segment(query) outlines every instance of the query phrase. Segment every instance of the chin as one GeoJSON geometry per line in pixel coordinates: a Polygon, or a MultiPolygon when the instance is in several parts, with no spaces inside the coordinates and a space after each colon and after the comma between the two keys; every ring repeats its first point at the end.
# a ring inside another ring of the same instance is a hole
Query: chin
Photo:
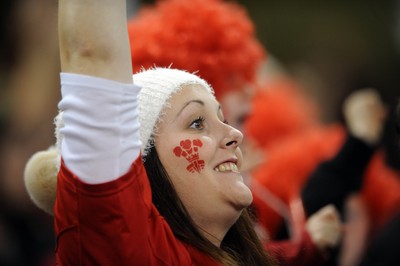
{"type": "Polygon", "coordinates": [[[238,192],[236,199],[237,204],[241,209],[249,207],[252,204],[253,200],[253,196],[250,189],[245,185],[243,183],[243,187],[244,186],[240,192],[238,192]]]}

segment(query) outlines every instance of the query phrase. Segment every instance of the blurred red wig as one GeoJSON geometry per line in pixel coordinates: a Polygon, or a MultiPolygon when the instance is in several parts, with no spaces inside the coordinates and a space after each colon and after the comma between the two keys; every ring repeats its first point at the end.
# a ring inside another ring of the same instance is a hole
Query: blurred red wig
{"type": "Polygon", "coordinates": [[[246,136],[255,140],[258,144],[267,149],[288,137],[298,134],[307,129],[318,124],[318,109],[316,105],[301,92],[302,90],[298,84],[288,78],[280,78],[262,85],[253,98],[251,114],[246,121],[244,129],[246,136]]]}
{"type": "MultiPolygon", "coordinates": [[[[281,141],[279,145],[275,145],[268,150],[267,155],[267,161],[262,165],[252,172],[252,179],[262,186],[266,188],[288,206],[290,205],[292,200],[299,198],[301,189],[309,176],[318,164],[333,157],[337,152],[343,142],[345,135],[344,129],[338,125],[332,125],[325,127],[313,127],[303,131],[301,134],[294,135],[281,141]]],[[[256,210],[259,222],[269,233],[273,240],[283,222],[281,214],[279,214],[267,204],[255,192],[253,204],[256,210]]]]}
{"type": "Polygon", "coordinates": [[[170,66],[196,73],[212,85],[218,98],[227,91],[233,89],[238,89],[248,82],[253,82],[256,77],[256,73],[261,62],[265,57],[265,53],[261,45],[256,38],[253,24],[243,7],[234,3],[217,0],[165,0],[157,2],[155,6],[142,9],[138,14],[129,21],[128,26],[134,72],[154,66],[166,67],[170,66]],[[137,38],[141,42],[136,42],[137,38]]]}
{"type": "Polygon", "coordinates": [[[361,194],[366,204],[372,224],[372,233],[373,233],[383,227],[394,214],[400,212],[400,174],[395,170],[389,167],[385,162],[383,151],[380,151],[374,155],[365,173],[363,188],[362,186],[361,194]]]}

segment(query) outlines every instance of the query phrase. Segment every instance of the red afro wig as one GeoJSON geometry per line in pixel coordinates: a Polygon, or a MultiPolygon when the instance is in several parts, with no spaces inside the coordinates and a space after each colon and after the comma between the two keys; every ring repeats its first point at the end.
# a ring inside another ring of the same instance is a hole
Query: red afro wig
{"type": "Polygon", "coordinates": [[[257,91],[252,103],[252,112],[246,121],[244,129],[247,137],[254,139],[258,144],[267,149],[286,138],[294,135],[317,124],[318,124],[318,109],[312,101],[302,94],[301,89],[295,82],[287,78],[281,78],[265,84],[257,91]]]}
{"type": "Polygon", "coordinates": [[[142,9],[137,16],[133,17],[128,23],[128,27],[134,72],[147,68],[156,66],[163,67],[172,67],[196,73],[212,85],[218,98],[227,91],[233,89],[238,89],[248,82],[253,82],[256,77],[256,73],[260,64],[265,58],[265,54],[262,45],[256,40],[254,27],[245,10],[237,4],[225,2],[218,0],[166,0],[157,2],[155,6],[142,9]]]}
{"type": "MultiPolygon", "coordinates": [[[[288,206],[292,200],[298,198],[302,187],[309,176],[312,172],[320,163],[333,157],[337,152],[344,140],[345,136],[345,130],[339,125],[333,125],[325,127],[317,127],[311,128],[284,140],[278,145],[271,148],[268,152],[268,158],[266,162],[252,172],[252,179],[259,185],[265,187],[288,206]]],[[[268,230],[273,240],[276,235],[278,230],[283,222],[282,217],[277,213],[267,204],[261,200],[260,196],[255,193],[253,202],[260,224],[268,230]]]]}

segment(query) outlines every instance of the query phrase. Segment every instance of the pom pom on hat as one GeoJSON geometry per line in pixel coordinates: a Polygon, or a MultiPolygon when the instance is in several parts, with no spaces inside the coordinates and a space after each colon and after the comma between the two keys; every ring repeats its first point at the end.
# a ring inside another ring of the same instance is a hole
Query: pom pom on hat
{"type": "Polygon", "coordinates": [[[140,136],[142,144],[142,157],[145,157],[153,144],[153,134],[157,132],[156,126],[159,119],[162,119],[162,111],[164,108],[168,108],[168,101],[171,96],[179,91],[183,87],[187,85],[200,85],[213,95],[213,90],[207,82],[195,75],[181,70],[166,68],[153,68],[133,75],[134,83],[141,87],[141,90],[139,94],[139,110],[140,136]]]}
{"type": "Polygon", "coordinates": [[[27,191],[35,205],[49,214],[53,215],[53,209],[56,197],[57,175],[58,170],[57,165],[58,156],[56,148],[52,145],[48,150],[36,152],[27,162],[24,173],[24,180],[27,191]]]}

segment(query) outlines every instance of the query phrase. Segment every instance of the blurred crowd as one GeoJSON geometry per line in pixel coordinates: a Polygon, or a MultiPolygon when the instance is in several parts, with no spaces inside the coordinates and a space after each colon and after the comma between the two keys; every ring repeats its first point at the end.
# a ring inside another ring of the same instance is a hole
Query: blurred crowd
{"type": "Polygon", "coordinates": [[[24,186],[23,176],[24,166],[31,154],[38,150],[48,146],[54,141],[52,120],[57,110],[56,103],[59,96],[57,89],[59,85],[58,77],[59,69],[57,46],[57,1],[24,1],[2,1],[1,6],[1,22],[0,103],[0,119],[1,123],[0,142],[0,265],[45,265],[52,259],[54,247],[53,224],[51,217],[45,217],[31,202],[24,186]]]}
{"type": "MultiPolygon", "coordinates": [[[[226,114],[229,123],[243,131],[246,140],[242,148],[245,161],[242,171],[254,195],[255,226],[267,249],[282,255],[282,265],[400,265],[400,253],[396,250],[400,240],[400,180],[399,111],[396,106],[399,97],[397,84],[369,84],[369,78],[356,84],[345,84],[354,87],[339,89],[340,93],[331,97],[342,98],[339,110],[328,110],[338,115],[328,123],[323,117],[329,104],[316,100],[321,94],[334,95],[335,91],[317,91],[311,85],[317,73],[307,73],[308,81],[301,80],[264,44],[255,37],[256,24],[252,21],[243,4],[222,5],[220,0],[194,1],[189,5],[180,0],[164,0],[162,4],[146,3],[145,9],[133,0],[129,11],[129,30],[131,35],[141,39],[141,43],[155,43],[159,44],[145,47],[131,43],[134,71],[153,66],[171,66],[196,72],[213,86],[226,114]],[[187,16],[191,18],[190,23],[184,23],[187,16]]],[[[45,150],[55,143],[53,118],[57,115],[57,103],[59,99],[59,64],[57,40],[57,1],[41,0],[9,0],[1,2],[0,122],[0,265],[54,265],[55,239],[52,216],[44,212],[32,202],[24,184],[24,168],[29,159],[37,150],[45,150]]]]}

